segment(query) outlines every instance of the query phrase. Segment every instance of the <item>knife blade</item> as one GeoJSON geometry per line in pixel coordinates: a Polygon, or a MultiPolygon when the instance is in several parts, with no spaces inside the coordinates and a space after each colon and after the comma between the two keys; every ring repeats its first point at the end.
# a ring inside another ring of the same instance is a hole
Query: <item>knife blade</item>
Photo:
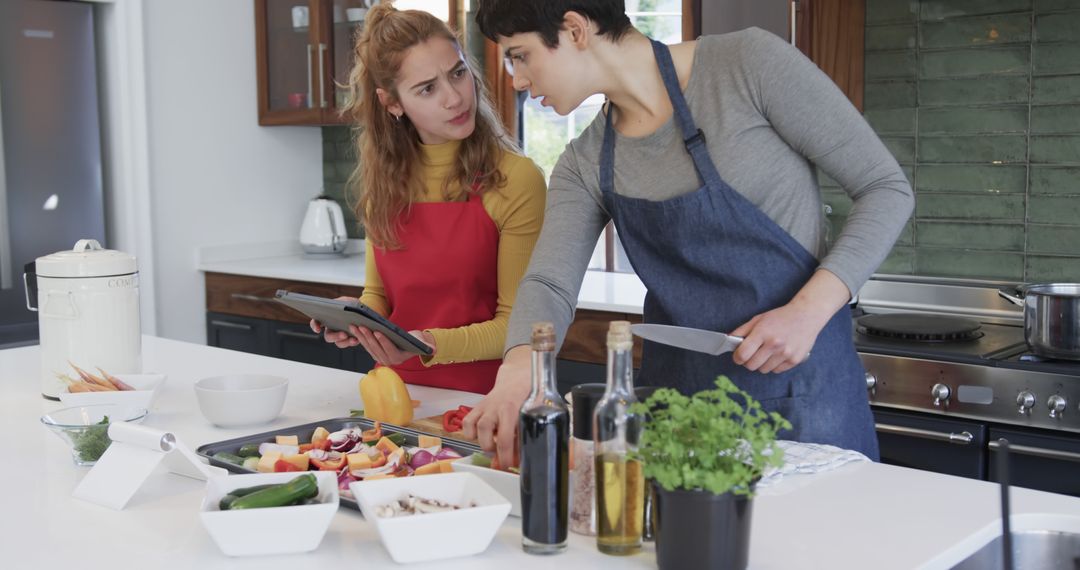
{"type": "Polygon", "coordinates": [[[711,354],[718,355],[735,350],[744,341],[742,337],[711,331],[693,328],[669,325],[651,324],[633,324],[631,328],[632,333],[644,339],[689,350],[711,354]]]}

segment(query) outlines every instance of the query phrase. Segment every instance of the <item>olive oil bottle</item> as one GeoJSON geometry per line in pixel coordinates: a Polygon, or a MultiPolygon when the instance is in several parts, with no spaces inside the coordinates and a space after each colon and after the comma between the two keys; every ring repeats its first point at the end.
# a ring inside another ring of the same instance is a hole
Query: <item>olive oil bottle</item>
{"type": "Polygon", "coordinates": [[[633,388],[632,367],[632,339],[629,321],[615,321],[610,324],[607,340],[608,355],[606,392],[595,408],[594,418],[595,468],[596,486],[597,546],[601,552],[614,555],[630,555],[640,551],[642,541],[644,483],[640,461],[634,458],[642,428],[642,417],[628,409],[637,401],[633,388]]]}

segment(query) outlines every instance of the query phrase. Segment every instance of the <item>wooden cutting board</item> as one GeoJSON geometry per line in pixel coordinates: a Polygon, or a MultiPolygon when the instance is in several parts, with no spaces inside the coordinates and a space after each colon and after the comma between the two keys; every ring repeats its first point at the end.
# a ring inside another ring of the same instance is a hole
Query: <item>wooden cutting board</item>
{"type": "Polygon", "coordinates": [[[455,439],[472,443],[476,443],[475,439],[464,438],[464,431],[446,432],[442,426],[442,414],[439,415],[415,419],[406,426],[415,430],[446,439],[455,439]]]}

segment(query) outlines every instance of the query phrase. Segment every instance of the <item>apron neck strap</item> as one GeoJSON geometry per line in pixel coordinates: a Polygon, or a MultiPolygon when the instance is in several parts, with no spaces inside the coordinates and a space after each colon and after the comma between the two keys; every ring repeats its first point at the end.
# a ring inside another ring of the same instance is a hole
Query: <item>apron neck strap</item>
{"type": "Polygon", "coordinates": [[[704,145],[706,141],[703,133],[695,124],[679,83],[674,64],[668,46],[656,40],[650,40],[663,82],[674,110],[674,118],[678,124],[687,150],[692,154],[695,148],[704,145]]]}

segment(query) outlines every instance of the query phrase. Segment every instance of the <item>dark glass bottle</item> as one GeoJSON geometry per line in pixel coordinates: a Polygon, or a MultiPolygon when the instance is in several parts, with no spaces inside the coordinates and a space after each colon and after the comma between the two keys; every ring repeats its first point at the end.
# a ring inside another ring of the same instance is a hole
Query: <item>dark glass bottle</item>
{"type": "Polygon", "coordinates": [[[629,321],[615,321],[610,324],[607,341],[608,353],[607,380],[606,391],[594,411],[595,467],[596,488],[597,546],[602,553],[617,555],[630,555],[640,551],[642,540],[644,482],[641,461],[635,457],[642,429],[642,417],[628,409],[637,402],[632,383],[632,339],[629,321]]]}
{"type": "Polygon", "coordinates": [[[532,332],[532,390],[521,409],[519,425],[523,550],[533,554],[551,554],[565,550],[567,542],[568,520],[569,414],[567,405],[557,390],[555,372],[555,337],[552,323],[535,323],[532,332]]]}

